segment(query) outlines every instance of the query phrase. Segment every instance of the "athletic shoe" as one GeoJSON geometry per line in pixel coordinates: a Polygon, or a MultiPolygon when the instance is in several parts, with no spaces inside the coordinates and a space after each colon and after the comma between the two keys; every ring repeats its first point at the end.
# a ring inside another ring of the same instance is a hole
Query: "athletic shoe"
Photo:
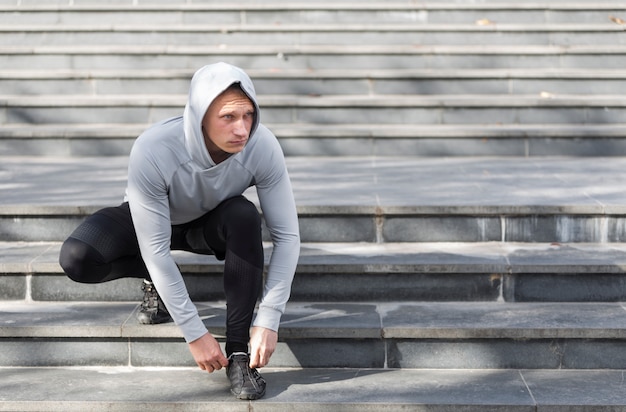
{"type": "Polygon", "coordinates": [[[249,367],[250,358],[248,354],[241,352],[236,352],[229,356],[229,364],[226,369],[226,373],[231,383],[231,391],[238,399],[247,400],[254,400],[259,399],[264,396],[266,387],[266,382],[261,376],[257,370],[249,367]]]}
{"type": "Polygon", "coordinates": [[[141,308],[137,316],[138,321],[143,324],[158,324],[173,321],[170,315],[158,294],[152,282],[149,282],[144,280],[142,284],[142,290],[144,293],[143,301],[141,305],[141,308]]]}

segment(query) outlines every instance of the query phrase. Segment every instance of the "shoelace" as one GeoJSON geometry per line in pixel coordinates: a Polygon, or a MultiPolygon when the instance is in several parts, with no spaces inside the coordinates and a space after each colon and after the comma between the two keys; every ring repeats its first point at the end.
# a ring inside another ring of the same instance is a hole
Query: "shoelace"
{"type": "Polygon", "coordinates": [[[144,291],[144,295],[142,305],[143,308],[148,309],[153,307],[156,308],[158,304],[157,299],[157,293],[155,288],[150,284],[146,284],[145,281],[142,285],[142,290],[144,291]]]}
{"type": "Polygon", "coordinates": [[[231,362],[240,364],[240,369],[245,375],[247,371],[250,376],[252,381],[257,385],[261,382],[265,382],[256,368],[249,368],[249,356],[246,354],[237,352],[230,355],[229,360],[233,361],[231,362]]]}

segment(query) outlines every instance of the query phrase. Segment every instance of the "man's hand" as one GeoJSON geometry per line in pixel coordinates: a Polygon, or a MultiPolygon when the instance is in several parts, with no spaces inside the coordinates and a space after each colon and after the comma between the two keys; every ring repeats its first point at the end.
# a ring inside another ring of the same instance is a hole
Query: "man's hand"
{"type": "Polygon", "coordinates": [[[224,355],[216,339],[208,332],[206,334],[189,344],[190,350],[196,362],[201,369],[211,373],[224,367],[228,366],[228,360],[224,355]]]}
{"type": "Polygon", "coordinates": [[[260,368],[267,365],[277,345],[278,335],[275,331],[261,327],[252,327],[251,329],[250,348],[251,346],[250,365],[251,368],[260,368]]]}

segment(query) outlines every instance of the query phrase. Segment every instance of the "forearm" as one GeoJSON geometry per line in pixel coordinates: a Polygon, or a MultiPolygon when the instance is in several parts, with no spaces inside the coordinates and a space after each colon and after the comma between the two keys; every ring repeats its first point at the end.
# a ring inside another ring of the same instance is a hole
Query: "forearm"
{"type": "Polygon", "coordinates": [[[278,331],[280,320],[290,296],[292,283],[299,256],[300,244],[299,237],[296,233],[288,239],[277,244],[272,252],[263,294],[256,317],[253,322],[253,326],[263,327],[274,331],[278,331]]]}
{"type": "Polygon", "coordinates": [[[170,266],[168,271],[155,270],[151,271],[152,280],[162,300],[175,323],[180,329],[186,341],[191,342],[206,334],[207,330],[199,316],[197,309],[190,298],[184,281],[174,263],[173,268],[170,266]]]}

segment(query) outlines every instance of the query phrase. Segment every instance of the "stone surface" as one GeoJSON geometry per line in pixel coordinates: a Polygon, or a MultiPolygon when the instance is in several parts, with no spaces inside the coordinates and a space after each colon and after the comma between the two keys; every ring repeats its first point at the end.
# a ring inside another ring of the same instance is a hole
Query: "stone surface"
{"type": "MultiPolygon", "coordinates": [[[[565,244],[493,242],[448,243],[442,242],[412,243],[345,243],[303,243],[292,289],[292,300],[303,302],[364,302],[453,301],[560,302],[613,302],[626,300],[624,269],[626,257],[626,245],[622,243],[571,243],[565,244]]],[[[97,285],[78,284],[66,277],[58,263],[60,242],[0,242],[0,280],[3,300],[72,301],[140,301],[142,295],[139,279],[124,279],[97,285]]],[[[193,301],[224,301],[222,273],[224,264],[213,257],[175,251],[173,255],[181,268],[193,301]]],[[[266,263],[271,255],[271,244],[266,244],[266,263]]]]}
{"type": "MultiPolygon", "coordinates": [[[[451,158],[377,157],[289,157],[287,161],[300,217],[302,234],[304,242],[440,242],[444,241],[571,242],[622,242],[626,237],[625,211],[626,197],[621,187],[626,169],[626,157],[596,158],[592,161],[563,157],[525,158],[521,157],[451,158]]],[[[124,195],[127,157],[95,158],[1,157],[0,181],[6,190],[0,202],[0,228],[3,240],[16,241],[63,240],[85,216],[100,207],[120,204],[124,195]]],[[[256,202],[256,191],[250,190],[246,194],[256,202]]]]}
{"type": "MultiPolygon", "coordinates": [[[[290,302],[282,319],[279,344],[271,362],[274,367],[303,367],[314,368],[337,367],[359,368],[480,369],[599,369],[626,369],[626,311],[623,303],[523,303],[477,302],[358,302],[290,302]]],[[[55,366],[88,365],[111,366],[195,366],[179,330],[174,324],[140,325],[135,318],[138,303],[22,302],[0,302],[0,366],[55,366]]],[[[225,306],[223,302],[196,302],[201,316],[208,329],[223,343],[225,333],[225,306]]]]}
{"type": "MultiPolygon", "coordinates": [[[[625,172],[626,157],[596,158],[593,162],[575,158],[552,157],[536,158],[427,158],[378,156],[345,158],[327,157],[289,157],[287,161],[297,203],[303,215],[323,206],[338,214],[350,212],[374,213],[376,206],[390,214],[432,213],[437,210],[458,214],[482,212],[487,214],[518,213],[526,210],[538,213],[592,213],[603,215],[609,207],[623,206],[625,198],[619,185],[625,172]]],[[[1,177],[7,191],[0,201],[3,214],[34,213],[39,207],[39,213],[66,214],[80,212],[79,206],[85,208],[117,204],[123,199],[126,180],[127,157],[98,158],[34,157],[1,157],[1,177]],[[91,190],[96,184],[98,191],[91,190]]]]}
{"type": "Polygon", "coordinates": [[[68,412],[90,410],[127,411],[170,411],[193,412],[204,410],[237,411],[283,411],[306,412],[324,409],[348,411],[401,411],[409,409],[416,411],[520,412],[545,411],[623,411],[626,407],[622,371],[538,371],[516,370],[504,371],[464,370],[324,369],[263,369],[262,373],[268,382],[267,394],[262,400],[250,402],[236,400],[229,392],[228,384],[222,371],[209,375],[195,368],[6,368],[0,369],[0,411],[31,411],[68,412]]]}

